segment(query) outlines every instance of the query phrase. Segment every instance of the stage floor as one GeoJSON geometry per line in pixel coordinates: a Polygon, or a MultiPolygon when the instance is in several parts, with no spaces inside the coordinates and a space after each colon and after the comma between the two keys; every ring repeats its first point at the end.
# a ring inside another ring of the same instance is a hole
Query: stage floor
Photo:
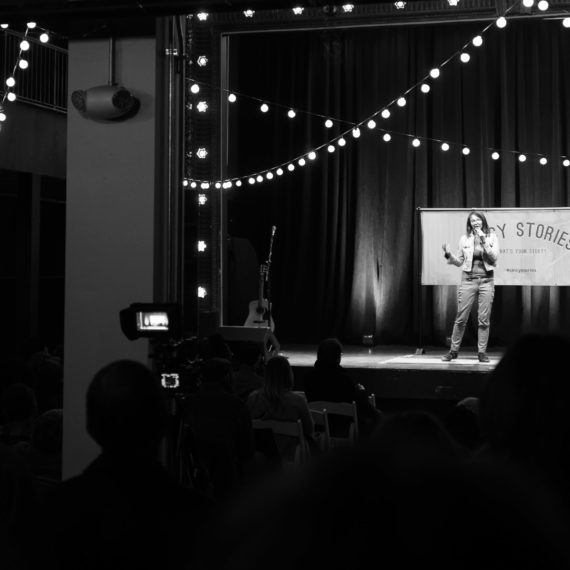
{"type": "MultiPolygon", "coordinates": [[[[453,404],[464,398],[472,396],[479,397],[492,371],[502,356],[503,350],[492,350],[488,352],[490,363],[478,363],[476,347],[467,347],[459,353],[458,359],[448,363],[441,361],[441,357],[448,351],[444,348],[422,347],[423,353],[416,354],[417,346],[345,346],[341,364],[354,379],[364,385],[368,391],[375,394],[378,407],[432,407],[438,403],[453,404]]],[[[303,377],[307,370],[313,366],[316,356],[317,345],[281,345],[279,353],[287,357],[292,365],[295,377],[295,384],[298,389],[303,389],[303,377]]]]}

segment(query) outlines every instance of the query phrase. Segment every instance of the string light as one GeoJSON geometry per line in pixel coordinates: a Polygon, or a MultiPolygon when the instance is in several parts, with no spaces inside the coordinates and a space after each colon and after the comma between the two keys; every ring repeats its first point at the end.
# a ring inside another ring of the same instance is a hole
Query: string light
{"type": "Polygon", "coordinates": [[[507,21],[505,17],[501,16],[502,17],[497,18],[496,22],[496,26],[501,29],[506,27],[507,23],[507,21]]]}
{"type": "MultiPolygon", "coordinates": [[[[387,107],[369,117],[366,123],[369,129],[374,129],[377,123],[371,118],[378,114],[385,119],[389,118],[391,114],[387,107]]],[[[440,67],[447,63],[449,58],[439,67],[435,67],[430,70],[429,75],[432,79],[437,79],[440,75],[440,67]]],[[[484,43],[481,34],[472,38],[471,42],[475,47],[479,47],[484,43]]],[[[418,83],[415,87],[419,86],[422,93],[429,93],[431,88],[428,83],[418,83]]],[[[506,18],[502,16],[495,21],[497,27],[504,28],[507,24],[506,18]]],[[[459,55],[460,60],[465,63],[470,62],[470,54],[462,51],[459,55]]],[[[264,178],[260,174],[249,177],[250,184],[257,182],[262,182],[264,178]]],[[[402,96],[395,100],[398,106],[402,107],[407,104],[406,97],[402,96]]],[[[359,127],[355,125],[352,129],[352,134],[355,139],[361,136],[359,127]]],[[[347,144],[345,139],[342,135],[336,142],[341,148],[347,144]]],[[[393,137],[389,132],[385,132],[382,138],[385,142],[389,142],[393,137]]],[[[328,129],[335,125],[332,119],[326,118],[325,125],[328,129]]],[[[442,151],[447,152],[450,148],[449,143],[445,142],[440,145],[442,151]]],[[[421,145],[420,139],[416,137],[412,141],[412,145],[417,148],[421,145]]],[[[469,147],[463,146],[461,151],[464,156],[471,154],[469,147]]],[[[293,119],[298,113],[293,109],[289,109],[287,115],[293,119]]],[[[329,153],[335,153],[335,145],[331,143],[326,147],[329,153]]],[[[493,151],[491,157],[495,162],[501,157],[497,151],[493,151]]],[[[306,165],[304,157],[295,159],[300,166],[306,165]]],[[[264,171],[266,179],[270,180],[274,177],[272,172],[264,171]]],[[[291,172],[295,170],[295,165],[291,161],[286,168],[291,172]]],[[[260,108],[263,112],[269,111],[269,106],[264,102],[260,108]]],[[[565,18],[562,23],[566,27],[570,27],[570,18],[565,18]]],[[[541,165],[547,164],[548,160],[543,156],[538,160],[541,165]]],[[[227,99],[231,102],[236,100],[236,94],[229,94],[227,99]]],[[[526,155],[519,153],[518,158],[521,163],[526,160],[526,155]]],[[[312,160],[316,158],[315,150],[306,155],[312,160]]],[[[279,176],[283,175],[284,170],[280,167],[274,172],[279,176]]],[[[562,164],[566,167],[570,165],[570,159],[565,159],[562,164]]],[[[241,185],[241,181],[236,179],[236,186],[241,185]]],[[[301,14],[304,9],[298,8],[297,13],[301,14]]],[[[491,26],[489,25],[482,31],[484,32],[491,26]]],[[[428,138],[425,140],[434,140],[428,138]]]]}
{"type": "Polygon", "coordinates": [[[549,4],[547,0],[540,0],[537,5],[538,9],[542,11],[546,11],[549,7],[549,4]]]}
{"type": "Polygon", "coordinates": [[[231,93],[228,96],[228,100],[231,104],[232,103],[236,102],[237,98],[235,94],[231,93]]]}

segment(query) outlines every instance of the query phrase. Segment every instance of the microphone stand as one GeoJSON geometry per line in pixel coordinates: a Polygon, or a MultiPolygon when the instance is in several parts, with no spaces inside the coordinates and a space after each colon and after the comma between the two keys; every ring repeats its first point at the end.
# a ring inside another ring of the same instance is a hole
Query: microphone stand
{"type": "Polygon", "coordinates": [[[270,241],[268,257],[266,263],[267,270],[265,274],[266,288],[266,292],[268,304],[268,326],[272,331],[272,305],[271,301],[270,280],[270,269],[272,254],[272,250],[274,237],[276,230],[276,225],[272,226],[272,231],[270,241]]]}

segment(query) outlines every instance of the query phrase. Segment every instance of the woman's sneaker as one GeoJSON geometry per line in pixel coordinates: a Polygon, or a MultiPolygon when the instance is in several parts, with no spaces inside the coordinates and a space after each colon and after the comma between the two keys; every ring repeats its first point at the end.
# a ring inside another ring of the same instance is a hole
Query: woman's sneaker
{"type": "Polygon", "coordinates": [[[452,360],[457,358],[458,354],[458,352],[453,351],[449,351],[448,353],[443,356],[442,356],[441,360],[445,362],[449,362],[452,360]]]}

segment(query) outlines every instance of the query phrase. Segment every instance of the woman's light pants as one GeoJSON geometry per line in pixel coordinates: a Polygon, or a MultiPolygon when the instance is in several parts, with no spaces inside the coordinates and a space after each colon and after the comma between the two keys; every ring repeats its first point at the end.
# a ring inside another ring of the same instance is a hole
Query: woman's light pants
{"type": "Polygon", "coordinates": [[[490,321],[492,305],[494,297],[494,279],[487,277],[469,277],[464,275],[458,289],[458,308],[451,339],[451,345],[450,350],[454,352],[458,352],[462,341],[465,330],[474,301],[478,296],[478,332],[477,337],[478,353],[486,353],[489,337],[490,321]]]}

